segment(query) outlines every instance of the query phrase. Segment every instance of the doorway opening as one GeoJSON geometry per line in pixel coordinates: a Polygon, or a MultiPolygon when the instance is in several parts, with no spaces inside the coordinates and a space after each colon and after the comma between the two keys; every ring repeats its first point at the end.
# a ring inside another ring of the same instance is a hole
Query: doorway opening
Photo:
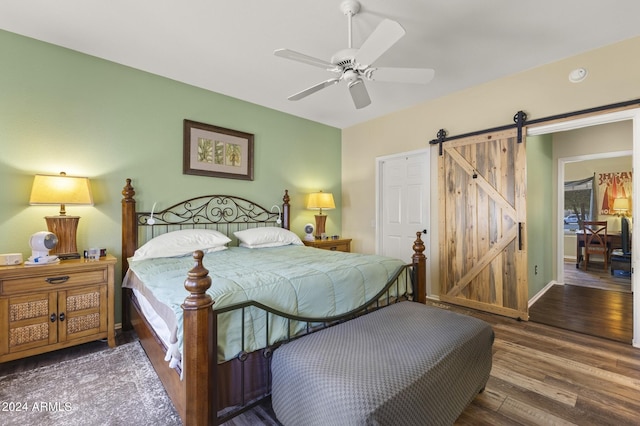
{"type": "MultiPolygon", "coordinates": [[[[531,136],[546,135],[604,124],[630,120],[632,124],[632,160],[633,168],[637,170],[636,164],[640,164],[640,109],[625,110],[597,115],[542,126],[527,128],[527,134],[531,136]]],[[[562,284],[565,274],[564,254],[565,246],[564,222],[558,219],[555,229],[555,235],[556,247],[554,252],[555,260],[555,282],[562,284]]],[[[637,274],[632,274],[631,283],[633,294],[633,346],[640,347],[640,295],[637,290],[638,284],[637,274]]],[[[558,160],[564,156],[559,156],[557,163],[557,177],[555,218],[563,218],[564,210],[564,200],[563,196],[564,190],[564,163],[558,160]]],[[[633,175],[632,182],[632,199],[638,199],[640,181],[633,175]]],[[[632,265],[637,265],[638,254],[638,238],[632,241],[632,265]]],[[[634,210],[632,217],[632,223],[636,215],[634,210]]],[[[604,140],[602,143],[605,147],[608,141],[604,140]]]]}

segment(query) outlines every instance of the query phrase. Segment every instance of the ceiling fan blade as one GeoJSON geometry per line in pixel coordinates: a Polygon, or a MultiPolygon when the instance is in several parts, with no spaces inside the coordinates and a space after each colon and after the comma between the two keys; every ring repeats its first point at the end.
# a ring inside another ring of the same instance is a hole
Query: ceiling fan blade
{"type": "Polygon", "coordinates": [[[425,84],[429,83],[434,78],[435,72],[433,69],[412,68],[378,68],[371,71],[370,79],[375,81],[398,82],[404,83],[425,84]]]}
{"type": "Polygon", "coordinates": [[[320,90],[335,84],[341,80],[338,78],[333,78],[317,84],[299,92],[289,97],[288,96],[288,100],[294,101],[299,100],[320,90]]]}
{"type": "Polygon", "coordinates": [[[348,85],[349,90],[356,109],[360,109],[365,107],[372,103],[363,80],[359,79],[352,82],[348,85]]]}
{"type": "Polygon", "coordinates": [[[326,69],[330,69],[335,68],[335,65],[323,60],[316,58],[294,51],[287,49],[278,49],[274,51],[274,55],[280,57],[304,63],[314,66],[320,67],[326,69]]]}
{"type": "Polygon", "coordinates": [[[363,66],[370,65],[406,34],[403,27],[397,22],[389,19],[384,19],[378,26],[370,36],[365,41],[355,55],[356,62],[363,66]]]}

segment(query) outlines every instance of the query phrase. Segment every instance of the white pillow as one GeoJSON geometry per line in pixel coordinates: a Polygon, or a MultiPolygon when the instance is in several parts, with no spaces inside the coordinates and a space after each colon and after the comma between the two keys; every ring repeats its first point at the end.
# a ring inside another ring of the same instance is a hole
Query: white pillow
{"type": "Polygon", "coordinates": [[[234,232],[234,235],[238,238],[241,247],[256,248],[284,246],[292,244],[297,245],[303,245],[303,243],[295,233],[285,229],[277,227],[261,227],[259,228],[253,228],[234,232]]]}
{"type": "Polygon", "coordinates": [[[218,231],[206,229],[186,229],[162,234],[152,239],[135,251],[132,261],[145,259],[181,256],[193,253],[196,250],[202,250],[206,252],[221,250],[226,248],[225,244],[231,241],[227,236],[218,231]]]}

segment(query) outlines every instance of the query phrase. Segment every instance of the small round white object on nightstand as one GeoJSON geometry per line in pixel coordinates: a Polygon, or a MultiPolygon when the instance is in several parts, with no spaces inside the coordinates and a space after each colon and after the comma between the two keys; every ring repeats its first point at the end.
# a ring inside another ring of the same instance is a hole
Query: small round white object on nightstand
{"type": "Polygon", "coordinates": [[[315,227],[313,224],[309,223],[305,225],[304,229],[306,236],[305,234],[304,240],[307,241],[315,241],[315,238],[313,234],[315,227]]]}
{"type": "Polygon", "coordinates": [[[56,235],[47,231],[40,231],[32,235],[29,242],[30,246],[32,249],[32,255],[24,265],[39,265],[59,262],[58,256],[53,255],[49,256],[49,250],[55,248],[58,243],[58,239],[56,235]]]}

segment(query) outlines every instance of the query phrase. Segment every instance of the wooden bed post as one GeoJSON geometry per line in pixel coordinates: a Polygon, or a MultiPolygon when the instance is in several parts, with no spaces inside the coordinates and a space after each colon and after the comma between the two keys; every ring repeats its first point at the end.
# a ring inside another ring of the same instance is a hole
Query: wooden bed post
{"type": "Polygon", "coordinates": [[[135,194],[135,190],[131,185],[131,179],[127,177],[126,184],[122,191],[123,198],[121,202],[122,206],[122,276],[124,279],[124,276],[129,267],[127,259],[133,255],[137,247],[136,209],[136,202],[134,198],[135,194]]]}
{"type": "MultiPolygon", "coordinates": [[[[137,247],[136,207],[135,194],[134,188],[131,185],[131,179],[127,177],[126,184],[122,191],[123,198],[121,202],[122,218],[122,245],[121,249],[122,265],[122,277],[123,279],[129,267],[127,258],[133,255],[137,247]]],[[[128,330],[132,328],[130,314],[130,299],[126,293],[127,289],[122,289],[122,326],[124,330],[128,330]]]]}
{"type": "Polygon", "coordinates": [[[290,200],[288,192],[289,191],[285,189],[285,193],[283,197],[283,204],[282,208],[283,214],[283,219],[282,217],[283,225],[282,223],[283,228],[289,230],[290,228],[290,206],[289,202],[290,200]]]}
{"type": "Polygon", "coordinates": [[[412,262],[415,273],[414,293],[415,301],[422,303],[426,303],[426,258],[423,253],[425,249],[424,243],[421,238],[422,232],[418,231],[416,234],[416,239],[413,245],[414,254],[412,256],[412,262]]]}
{"type": "Polygon", "coordinates": [[[183,420],[186,424],[195,426],[217,424],[217,412],[216,408],[217,392],[216,356],[217,334],[216,318],[212,308],[214,301],[206,292],[211,287],[211,279],[208,275],[208,270],[203,266],[202,261],[204,255],[202,251],[196,250],[193,255],[195,262],[194,268],[190,270],[184,285],[189,294],[182,305],[184,311],[183,326],[183,354],[182,365],[184,377],[186,412],[183,420]]]}

